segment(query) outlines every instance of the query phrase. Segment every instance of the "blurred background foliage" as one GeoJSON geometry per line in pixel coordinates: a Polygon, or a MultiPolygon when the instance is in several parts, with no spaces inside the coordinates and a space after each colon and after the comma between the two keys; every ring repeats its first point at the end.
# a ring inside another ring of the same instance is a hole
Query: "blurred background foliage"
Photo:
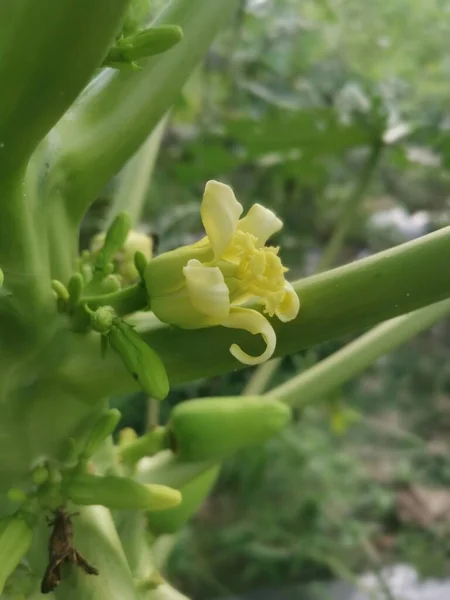
{"type": "MultiPolygon", "coordinates": [[[[450,4],[444,0],[386,0],[369,3],[358,0],[246,0],[191,79],[173,109],[150,186],[141,227],[159,235],[159,252],[193,241],[202,234],[199,205],[205,182],[212,177],[231,184],[245,208],[258,201],[273,209],[286,223],[276,240],[294,279],[321,268],[320,257],[347,212],[345,243],[327,259],[330,266],[341,264],[414,238],[450,223],[450,76],[450,4]]],[[[212,496],[179,536],[167,567],[171,579],[197,600],[258,588],[339,576],[352,581],[356,574],[397,562],[411,562],[424,576],[448,573],[450,554],[448,533],[450,522],[450,462],[449,445],[450,405],[449,322],[443,322],[382,359],[354,381],[296,416],[295,423],[281,436],[226,463],[212,496]]],[[[240,394],[254,373],[249,369],[175,388],[157,416],[142,394],[112,399],[123,412],[122,424],[142,433],[149,422],[166,421],[171,406],[190,397],[240,394]]],[[[270,383],[274,386],[342,347],[350,338],[333,341],[282,360],[270,383]]],[[[85,221],[82,245],[101,227],[114,184],[113,180],[85,221]]],[[[443,256],[443,277],[448,262],[443,256]]]]}

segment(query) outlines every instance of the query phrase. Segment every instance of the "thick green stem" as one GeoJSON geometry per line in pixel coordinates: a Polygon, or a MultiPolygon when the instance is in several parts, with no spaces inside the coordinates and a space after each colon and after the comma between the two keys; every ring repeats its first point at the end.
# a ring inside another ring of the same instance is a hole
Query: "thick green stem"
{"type": "MultiPolygon", "coordinates": [[[[446,275],[446,259],[450,254],[450,227],[351,264],[295,282],[295,287],[302,305],[296,320],[284,324],[275,319],[272,322],[277,335],[276,355],[282,356],[336,337],[363,330],[380,322],[440,301],[450,297],[450,280],[446,275]]],[[[165,362],[172,384],[227,372],[243,366],[230,355],[229,348],[232,343],[237,343],[250,353],[260,354],[263,343],[259,338],[242,331],[216,327],[197,330],[187,330],[161,325],[153,315],[140,314],[135,319],[137,328],[165,362]]],[[[98,346],[79,336],[79,347],[72,350],[78,353],[76,361],[71,361],[62,366],[57,376],[82,386],[86,393],[118,393],[132,389],[130,378],[109,356],[102,363],[98,358],[98,346]]],[[[73,335],[72,343],[76,343],[77,337],[73,335]]]]}
{"type": "Polygon", "coordinates": [[[105,55],[129,0],[40,0],[16,0],[0,3],[0,77],[2,92],[0,96],[0,172],[4,166],[23,163],[30,155],[36,145],[55,124],[75,99],[105,55]]]}
{"type": "Polygon", "coordinates": [[[202,59],[216,34],[236,7],[236,0],[172,0],[168,8],[156,19],[155,24],[170,23],[180,25],[183,29],[184,39],[168,52],[142,61],[142,69],[117,71],[107,68],[93,81],[58,126],[63,142],[63,147],[51,174],[55,186],[64,186],[64,193],[73,222],[78,223],[97,194],[105,184],[137,150],[176,99],[183,85],[197,63],[202,59]]]}
{"type": "Polygon", "coordinates": [[[308,370],[296,376],[285,383],[270,390],[270,396],[276,396],[292,406],[299,407],[320,399],[327,399],[327,394],[371,365],[375,360],[429,327],[450,313],[450,299],[438,303],[386,322],[381,324],[308,370]]]}
{"type": "Polygon", "coordinates": [[[14,297],[14,309],[19,314],[24,312],[28,306],[28,311],[32,311],[46,303],[50,297],[50,291],[48,286],[50,279],[47,261],[46,224],[41,214],[35,208],[36,202],[34,186],[28,181],[25,169],[0,174],[0,206],[1,210],[0,227],[0,265],[5,275],[5,285],[14,297]]]}
{"type": "Polygon", "coordinates": [[[122,211],[126,211],[130,216],[133,226],[138,224],[143,210],[149,185],[167,122],[168,115],[166,115],[155,128],[151,134],[139,150],[127,164],[124,168],[121,175],[119,185],[106,221],[106,227],[108,227],[117,214],[122,211]]]}

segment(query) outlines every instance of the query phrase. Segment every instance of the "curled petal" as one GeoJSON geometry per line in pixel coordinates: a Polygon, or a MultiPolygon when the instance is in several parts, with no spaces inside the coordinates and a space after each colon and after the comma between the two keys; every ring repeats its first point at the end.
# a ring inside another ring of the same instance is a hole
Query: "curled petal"
{"type": "Polygon", "coordinates": [[[264,362],[270,359],[275,349],[276,343],[276,334],[268,320],[260,313],[252,309],[236,307],[232,307],[230,313],[227,318],[220,323],[222,326],[239,329],[243,329],[255,335],[261,334],[266,344],[266,349],[261,355],[254,357],[246,353],[236,344],[230,345],[230,353],[243,364],[254,365],[264,362]]]}
{"type": "Polygon", "coordinates": [[[222,320],[228,316],[230,309],[230,304],[229,291],[224,279],[223,275],[219,267],[212,267],[206,266],[196,259],[191,259],[183,269],[186,280],[186,286],[190,302],[197,311],[202,314],[215,319],[222,320]]]}
{"type": "Polygon", "coordinates": [[[257,238],[257,242],[255,244],[257,248],[264,246],[268,239],[282,228],[283,223],[272,211],[259,204],[254,204],[250,209],[245,217],[239,220],[237,227],[238,230],[252,234],[257,238]]]}
{"type": "Polygon", "coordinates": [[[205,187],[201,208],[201,215],[203,224],[216,259],[222,255],[230,244],[235,233],[238,221],[243,209],[241,205],[237,200],[232,189],[228,185],[215,181],[208,181],[205,187]]]}
{"type": "Polygon", "coordinates": [[[293,287],[289,282],[285,282],[284,288],[285,292],[284,298],[278,306],[275,311],[276,316],[283,322],[287,322],[293,320],[297,315],[299,311],[300,305],[300,301],[298,296],[293,287]]]}

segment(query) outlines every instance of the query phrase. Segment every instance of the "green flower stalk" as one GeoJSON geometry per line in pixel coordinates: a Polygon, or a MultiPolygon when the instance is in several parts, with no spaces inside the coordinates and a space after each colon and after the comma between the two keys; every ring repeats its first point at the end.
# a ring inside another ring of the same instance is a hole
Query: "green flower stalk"
{"type": "Polygon", "coordinates": [[[180,492],[167,486],[156,484],[141,484],[129,478],[110,475],[104,476],[85,474],[71,476],[65,488],[67,495],[74,503],[82,505],[102,505],[112,509],[133,510],[163,510],[177,505],[182,501],[180,492]]]}

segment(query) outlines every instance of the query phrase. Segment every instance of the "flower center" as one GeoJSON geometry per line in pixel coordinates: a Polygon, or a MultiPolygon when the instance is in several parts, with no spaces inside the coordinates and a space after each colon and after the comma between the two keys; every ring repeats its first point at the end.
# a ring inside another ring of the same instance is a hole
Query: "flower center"
{"type": "Polygon", "coordinates": [[[285,297],[285,281],[284,274],[288,269],[283,266],[278,254],[280,248],[274,247],[256,248],[257,238],[248,232],[237,231],[230,246],[221,258],[231,263],[235,264],[234,285],[229,287],[233,302],[245,300],[252,296],[256,296],[264,307],[264,312],[272,316],[285,297]]]}

